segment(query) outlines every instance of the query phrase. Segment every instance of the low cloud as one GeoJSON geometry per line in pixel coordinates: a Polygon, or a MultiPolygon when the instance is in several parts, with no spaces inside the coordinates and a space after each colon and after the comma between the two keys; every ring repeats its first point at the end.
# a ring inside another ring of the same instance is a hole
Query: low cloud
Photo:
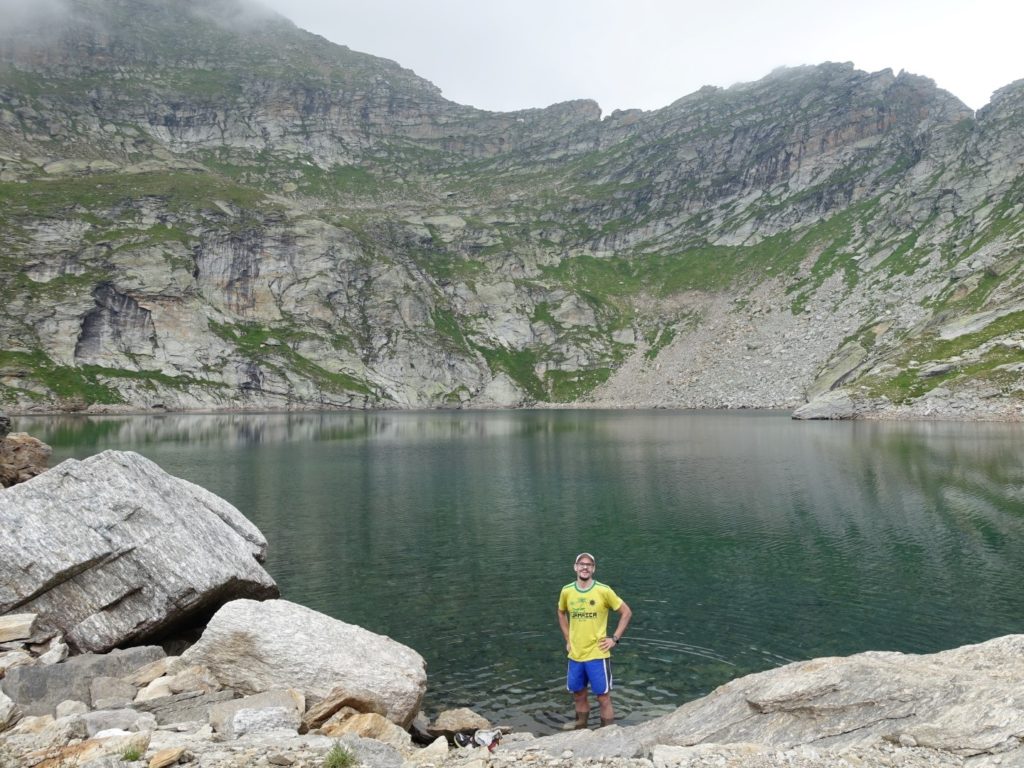
{"type": "Polygon", "coordinates": [[[198,17],[216,24],[224,29],[243,29],[265,25],[267,22],[285,20],[283,16],[257,0],[215,0],[205,3],[195,3],[193,13],[198,17]]]}
{"type": "Polygon", "coordinates": [[[72,7],[69,0],[0,0],[0,16],[3,20],[3,25],[10,31],[14,31],[28,27],[39,27],[44,24],[61,26],[72,17],[72,7]]]}

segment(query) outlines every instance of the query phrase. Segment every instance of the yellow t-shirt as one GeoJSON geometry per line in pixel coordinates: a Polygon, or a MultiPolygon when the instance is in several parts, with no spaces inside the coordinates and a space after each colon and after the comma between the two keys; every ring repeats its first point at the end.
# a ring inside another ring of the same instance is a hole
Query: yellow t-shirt
{"type": "Polygon", "coordinates": [[[597,581],[586,590],[580,590],[575,581],[562,588],[559,598],[558,611],[566,613],[569,621],[569,641],[570,647],[569,658],[578,661],[608,658],[610,653],[599,648],[599,641],[607,636],[607,622],[609,611],[617,611],[623,602],[610,587],[597,581]]]}

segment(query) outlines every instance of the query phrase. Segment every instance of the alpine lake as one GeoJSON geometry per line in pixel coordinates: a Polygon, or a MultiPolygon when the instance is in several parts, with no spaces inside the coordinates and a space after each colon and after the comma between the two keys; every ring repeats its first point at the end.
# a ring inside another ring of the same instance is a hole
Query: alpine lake
{"type": "Polygon", "coordinates": [[[613,656],[614,699],[620,724],[634,724],[668,712],[738,676],[804,659],[882,649],[923,654],[1024,630],[1024,424],[795,422],[784,412],[740,412],[524,410],[487,412],[361,412],[14,418],[14,429],[29,432],[55,448],[51,465],[110,449],[133,450],[233,503],[262,530],[269,543],[267,569],[280,585],[282,597],[405,643],[427,658],[429,683],[423,710],[431,719],[446,708],[468,706],[494,722],[541,734],[557,730],[573,715],[564,686],[565,652],[555,615],[558,591],[574,578],[572,560],[583,549],[597,556],[596,579],[612,586],[634,611],[633,622],[613,656]]]}

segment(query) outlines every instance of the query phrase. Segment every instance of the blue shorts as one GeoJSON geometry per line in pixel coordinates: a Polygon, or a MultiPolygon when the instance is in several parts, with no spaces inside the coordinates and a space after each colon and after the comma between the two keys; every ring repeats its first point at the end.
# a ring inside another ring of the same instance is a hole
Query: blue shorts
{"type": "Polygon", "coordinates": [[[594,695],[604,695],[610,693],[612,686],[612,674],[610,658],[585,661],[577,661],[570,659],[568,663],[566,688],[571,692],[576,693],[584,690],[589,685],[594,695]]]}

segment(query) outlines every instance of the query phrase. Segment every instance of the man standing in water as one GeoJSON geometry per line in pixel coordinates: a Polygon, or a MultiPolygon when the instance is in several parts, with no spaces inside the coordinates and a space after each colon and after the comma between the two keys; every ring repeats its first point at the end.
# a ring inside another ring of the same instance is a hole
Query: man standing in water
{"type": "Polygon", "coordinates": [[[611,699],[612,678],[610,651],[617,646],[631,619],[632,610],[609,586],[593,580],[597,562],[592,554],[585,552],[577,555],[574,566],[577,579],[561,589],[558,605],[558,620],[565,640],[568,657],[567,688],[573,694],[576,717],[575,729],[587,728],[590,707],[588,696],[588,685],[599,701],[601,726],[611,725],[615,717],[611,699]],[[609,611],[616,611],[620,614],[617,627],[612,636],[607,636],[607,623],[609,611]]]}

